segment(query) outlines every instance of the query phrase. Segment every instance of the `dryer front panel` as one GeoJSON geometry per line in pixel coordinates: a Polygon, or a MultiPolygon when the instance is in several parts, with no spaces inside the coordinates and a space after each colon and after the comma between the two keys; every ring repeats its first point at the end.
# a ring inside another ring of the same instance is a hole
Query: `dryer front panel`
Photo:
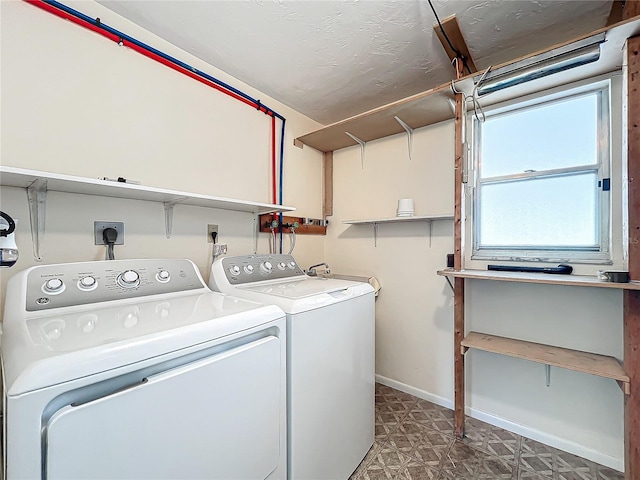
{"type": "Polygon", "coordinates": [[[66,405],[51,416],[42,428],[43,479],[193,479],[214,478],[237,479],[264,479],[276,469],[281,455],[286,453],[280,451],[281,405],[281,340],[273,335],[148,377],[140,383],[114,393],[83,403],[66,405]]]}

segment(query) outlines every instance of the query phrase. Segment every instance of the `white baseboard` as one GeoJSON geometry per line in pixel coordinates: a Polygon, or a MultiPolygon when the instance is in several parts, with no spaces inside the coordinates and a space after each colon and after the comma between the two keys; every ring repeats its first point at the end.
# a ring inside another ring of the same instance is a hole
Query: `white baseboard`
{"type": "MultiPolygon", "coordinates": [[[[610,456],[576,443],[527,426],[518,424],[502,418],[479,410],[466,407],[464,412],[469,416],[512,432],[595,462],[622,472],[624,468],[624,459],[610,456]]],[[[449,399],[432,394],[428,392],[392,379],[376,374],[375,378],[377,382],[415,396],[446,408],[453,409],[453,401],[449,399]]]]}

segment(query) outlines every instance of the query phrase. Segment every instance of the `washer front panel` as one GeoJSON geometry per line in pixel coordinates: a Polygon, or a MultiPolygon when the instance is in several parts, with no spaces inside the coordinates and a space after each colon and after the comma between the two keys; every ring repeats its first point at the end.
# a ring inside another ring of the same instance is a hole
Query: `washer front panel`
{"type": "Polygon", "coordinates": [[[172,259],[155,260],[144,259],[140,260],[122,260],[35,266],[28,272],[25,307],[27,311],[36,311],[76,305],[80,305],[132,298],[149,295],[162,294],[199,289],[205,286],[194,264],[188,260],[172,259]]]}

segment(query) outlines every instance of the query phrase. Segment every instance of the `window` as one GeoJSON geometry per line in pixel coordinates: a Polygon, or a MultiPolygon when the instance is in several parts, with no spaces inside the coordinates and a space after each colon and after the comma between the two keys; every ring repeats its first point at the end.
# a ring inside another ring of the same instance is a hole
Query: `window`
{"type": "Polygon", "coordinates": [[[472,259],[599,263],[610,263],[609,243],[610,146],[609,81],[590,86],[488,111],[485,123],[474,119],[474,162],[475,184],[473,203],[473,238],[472,259]]]}

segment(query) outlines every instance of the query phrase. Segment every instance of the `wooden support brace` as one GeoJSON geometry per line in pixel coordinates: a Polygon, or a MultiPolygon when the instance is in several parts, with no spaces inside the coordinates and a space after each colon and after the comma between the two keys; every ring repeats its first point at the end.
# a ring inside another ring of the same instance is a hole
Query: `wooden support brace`
{"type": "MultiPolygon", "coordinates": [[[[461,31],[456,16],[452,15],[442,21],[442,26],[447,36],[456,50],[462,54],[465,58],[466,65],[470,71],[465,71],[464,74],[473,73],[477,72],[477,68],[469,52],[469,50],[461,31]]],[[[453,61],[457,56],[456,52],[450,47],[438,24],[435,24],[433,28],[450,60],[453,61]]]]}
{"type": "Polygon", "coordinates": [[[624,7],[622,13],[622,20],[626,20],[636,16],[640,16],[640,0],[626,0],[624,3],[624,7]]]}

